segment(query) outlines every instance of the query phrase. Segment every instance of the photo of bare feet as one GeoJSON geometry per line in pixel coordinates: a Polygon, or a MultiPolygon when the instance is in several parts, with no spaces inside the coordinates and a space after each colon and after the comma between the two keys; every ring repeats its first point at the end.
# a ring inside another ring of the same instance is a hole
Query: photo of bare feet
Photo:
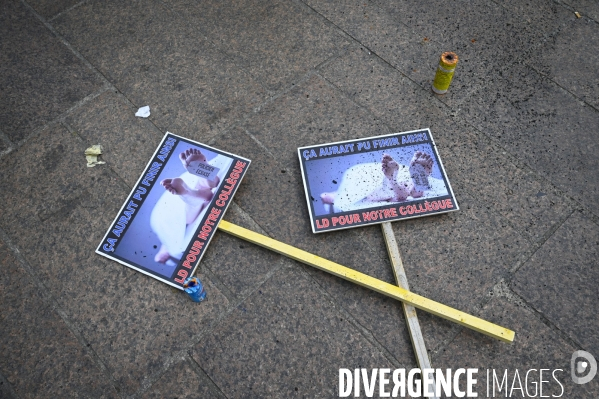
{"type": "Polygon", "coordinates": [[[402,202],[412,199],[420,198],[426,195],[442,195],[447,193],[446,187],[440,187],[441,181],[432,175],[434,167],[433,157],[425,151],[418,150],[413,152],[408,162],[400,163],[389,153],[383,151],[379,162],[364,162],[351,166],[344,171],[336,191],[326,191],[319,194],[322,203],[326,205],[323,213],[341,212],[362,208],[383,203],[402,202]]]}

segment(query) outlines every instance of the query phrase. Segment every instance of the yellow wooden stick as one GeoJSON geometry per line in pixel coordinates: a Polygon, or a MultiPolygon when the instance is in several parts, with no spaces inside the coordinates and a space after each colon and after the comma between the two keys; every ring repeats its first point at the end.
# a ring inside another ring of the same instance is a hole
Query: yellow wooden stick
{"type": "Polygon", "coordinates": [[[360,285],[433,314],[505,342],[512,342],[515,334],[513,331],[460,311],[380,280],[294,247],[223,220],[218,225],[220,230],[263,247],[270,249],[278,253],[360,285]]]}

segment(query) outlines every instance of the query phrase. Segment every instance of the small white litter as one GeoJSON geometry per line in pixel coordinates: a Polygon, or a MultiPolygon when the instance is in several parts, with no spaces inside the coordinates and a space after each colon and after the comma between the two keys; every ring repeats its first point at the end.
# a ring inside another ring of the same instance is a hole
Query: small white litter
{"type": "Polygon", "coordinates": [[[146,118],[150,116],[150,108],[149,106],[145,106],[140,108],[139,108],[135,115],[135,116],[139,117],[146,118]]]}

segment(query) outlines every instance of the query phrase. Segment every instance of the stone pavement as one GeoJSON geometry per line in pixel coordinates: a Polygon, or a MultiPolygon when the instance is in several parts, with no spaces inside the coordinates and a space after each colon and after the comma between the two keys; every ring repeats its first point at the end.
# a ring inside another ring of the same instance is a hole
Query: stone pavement
{"type": "MultiPolygon", "coordinates": [[[[292,398],[337,397],[339,368],[414,368],[416,364],[400,305],[395,301],[218,232],[198,270],[210,298],[199,306],[173,288],[93,253],[166,130],[254,160],[226,219],[389,282],[394,282],[379,225],[318,235],[311,234],[296,152],[299,146],[431,127],[462,210],[454,213],[394,223],[412,290],[517,331],[514,344],[500,343],[427,314],[418,312],[434,368],[479,368],[479,397],[485,397],[485,370],[515,370],[556,369],[567,398],[599,398],[599,376],[584,386],[570,380],[570,357],[575,350],[584,349],[599,358],[599,261],[599,3],[595,0],[259,0],[53,0],[0,0],[0,397],[15,398],[292,398]],[[449,94],[434,96],[429,88],[441,52],[456,51],[461,59],[449,94]],[[103,144],[107,164],[87,169],[83,153],[88,145],[103,144]],[[147,121],[133,116],[138,107],[150,104],[153,113],[147,121]]],[[[560,386],[546,383],[544,395],[560,395],[560,386]]]]}

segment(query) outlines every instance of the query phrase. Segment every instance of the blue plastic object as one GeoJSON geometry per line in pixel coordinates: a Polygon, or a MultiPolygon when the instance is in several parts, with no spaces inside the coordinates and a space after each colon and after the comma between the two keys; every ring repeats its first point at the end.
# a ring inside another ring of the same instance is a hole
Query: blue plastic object
{"type": "Polygon", "coordinates": [[[188,294],[192,301],[197,302],[201,302],[206,299],[206,292],[199,278],[195,277],[188,277],[184,282],[184,291],[188,294]]]}

